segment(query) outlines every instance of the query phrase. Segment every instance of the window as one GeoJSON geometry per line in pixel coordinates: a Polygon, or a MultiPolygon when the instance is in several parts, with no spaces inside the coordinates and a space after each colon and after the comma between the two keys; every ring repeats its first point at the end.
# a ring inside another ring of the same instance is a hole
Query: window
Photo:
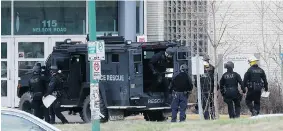
{"type": "Polygon", "coordinates": [[[59,70],[66,71],[70,70],[69,69],[69,59],[71,58],[67,57],[58,57],[54,58],[56,59],[56,64],[59,70]]]}
{"type": "Polygon", "coordinates": [[[110,32],[117,33],[118,31],[118,1],[96,1],[96,16],[97,32],[110,32]]]}
{"type": "Polygon", "coordinates": [[[18,77],[21,77],[26,74],[31,72],[32,70],[32,69],[36,63],[41,63],[41,65],[44,65],[44,61],[19,61],[18,64],[18,77]]]}
{"type": "Polygon", "coordinates": [[[11,35],[11,1],[1,1],[1,35],[11,35]]]}
{"type": "Polygon", "coordinates": [[[44,42],[19,42],[18,51],[18,57],[21,58],[44,58],[44,42]]]}
{"type": "Polygon", "coordinates": [[[112,62],[119,62],[119,54],[112,54],[112,62]]]}
{"type": "Polygon", "coordinates": [[[144,54],[144,59],[151,59],[151,57],[155,54],[154,51],[145,51],[143,52],[144,54]]]}
{"type": "Polygon", "coordinates": [[[86,33],[86,1],[14,1],[14,29],[15,35],[78,35],[86,33]]]}
{"type": "Polygon", "coordinates": [[[137,54],[135,55],[134,56],[134,62],[141,62],[142,61],[141,58],[141,54],[137,54]]]}
{"type": "Polygon", "coordinates": [[[16,116],[7,114],[1,114],[1,130],[6,131],[16,131],[20,129],[22,131],[45,131],[44,129],[34,123],[33,123],[30,121],[21,117],[16,116]]]}
{"type": "Polygon", "coordinates": [[[188,56],[188,53],[186,52],[178,52],[178,54],[177,59],[180,60],[186,60],[188,56]]]}

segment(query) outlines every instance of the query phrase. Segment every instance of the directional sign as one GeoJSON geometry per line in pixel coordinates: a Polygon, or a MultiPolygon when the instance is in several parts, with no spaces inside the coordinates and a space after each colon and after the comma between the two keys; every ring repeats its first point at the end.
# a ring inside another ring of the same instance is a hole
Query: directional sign
{"type": "Polygon", "coordinates": [[[95,80],[99,80],[101,77],[101,64],[100,60],[96,60],[94,61],[93,62],[93,70],[92,68],[93,74],[93,79],[95,80]]]}
{"type": "Polygon", "coordinates": [[[88,42],[88,57],[89,61],[98,60],[105,60],[105,44],[103,40],[99,40],[101,41],[88,42]]]}

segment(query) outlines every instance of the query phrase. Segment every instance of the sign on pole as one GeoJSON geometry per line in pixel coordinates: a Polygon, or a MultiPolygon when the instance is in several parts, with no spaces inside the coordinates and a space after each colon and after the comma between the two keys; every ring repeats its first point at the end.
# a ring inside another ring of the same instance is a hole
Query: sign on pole
{"type": "Polygon", "coordinates": [[[88,50],[89,54],[88,55],[88,59],[89,61],[100,60],[105,60],[105,42],[102,40],[99,41],[89,42],[88,43],[88,50]]]}
{"type": "Polygon", "coordinates": [[[199,69],[199,74],[204,74],[204,70],[203,57],[201,56],[199,56],[199,60],[196,59],[198,58],[196,57],[192,57],[191,59],[192,65],[192,70],[193,68],[192,72],[192,75],[197,75],[197,69],[199,69]],[[197,65],[197,61],[199,62],[197,65]]]}
{"type": "Polygon", "coordinates": [[[96,60],[94,61],[93,62],[93,72],[92,70],[93,75],[93,79],[95,80],[99,80],[101,77],[101,64],[100,60],[96,60]]]}

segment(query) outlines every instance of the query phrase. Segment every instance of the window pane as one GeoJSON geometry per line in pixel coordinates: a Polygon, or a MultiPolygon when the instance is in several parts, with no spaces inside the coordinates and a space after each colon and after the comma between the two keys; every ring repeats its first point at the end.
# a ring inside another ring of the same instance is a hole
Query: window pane
{"type": "Polygon", "coordinates": [[[11,35],[11,1],[1,1],[1,35],[11,35]]]}
{"type": "Polygon", "coordinates": [[[97,31],[100,32],[117,32],[118,30],[118,1],[97,1],[96,4],[96,15],[97,19],[96,20],[97,26],[97,31]]]}
{"type": "MultiPolygon", "coordinates": [[[[1,42],[1,59],[7,59],[7,43],[5,42],[1,42]]],[[[2,25],[1,29],[3,27],[2,25]]]]}
{"type": "Polygon", "coordinates": [[[18,57],[21,58],[44,58],[44,42],[19,42],[18,51],[19,51],[18,53],[18,57]]]}
{"type": "Polygon", "coordinates": [[[1,61],[1,78],[7,78],[7,61],[1,61]]]}
{"type": "MultiPolygon", "coordinates": [[[[1,80],[1,96],[7,96],[7,81],[5,80],[1,80]]],[[[2,119],[3,119],[3,118],[2,117],[2,119]]]]}
{"type": "Polygon", "coordinates": [[[22,131],[34,131],[32,130],[40,131],[44,131],[44,129],[43,129],[37,125],[31,122],[30,121],[23,118],[11,115],[3,114],[1,114],[1,130],[6,131],[15,131],[20,129],[22,131]]]}
{"type": "Polygon", "coordinates": [[[36,63],[38,62],[42,64],[40,65],[44,65],[44,61],[19,61],[18,64],[18,77],[21,77],[27,73],[30,73],[31,72],[33,67],[35,64],[36,63]]]}
{"type": "Polygon", "coordinates": [[[70,34],[74,35],[85,34],[86,24],[86,1],[15,1],[15,15],[14,13],[15,21],[15,34],[18,35],[55,35],[70,34]]]}

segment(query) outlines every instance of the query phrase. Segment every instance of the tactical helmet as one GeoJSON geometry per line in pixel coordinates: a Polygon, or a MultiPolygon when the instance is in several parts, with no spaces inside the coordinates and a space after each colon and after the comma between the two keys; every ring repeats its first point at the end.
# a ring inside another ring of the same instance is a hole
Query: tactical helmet
{"type": "Polygon", "coordinates": [[[224,68],[232,68],[233,70],[234,66],[234,63],[230,61],[229,61],[224,64],[224,68]]]}
{"type": "Polygon", "coordinates": [[[174,52],[174,49],[172,47],[168,47],[170,48],[167,48],[165,52],[169,55],[172,56],[173,56],[174,52]]]}
{"type": "Polygon", "coordinates": [[[41,70],[40,66],[36,65],[35,65],[32,70],[34,74],[38,74],[42,71],[41,70]]]}
{"type": "Polygon", "coordinates": [[[182,64],[180,67],[180,71],[187,71],[188,70],[188,66],[186,64],[182,64]]]}

